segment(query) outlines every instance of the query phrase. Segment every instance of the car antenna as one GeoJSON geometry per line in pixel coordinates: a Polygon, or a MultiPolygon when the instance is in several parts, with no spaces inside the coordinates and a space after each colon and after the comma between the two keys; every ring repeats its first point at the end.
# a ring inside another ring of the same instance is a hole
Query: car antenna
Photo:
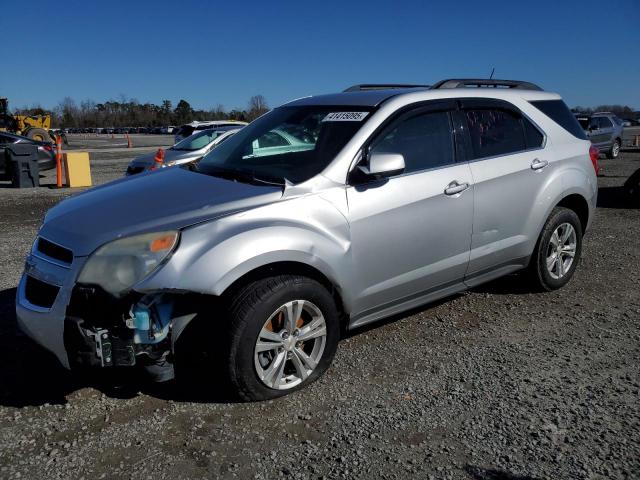
{"type": "Polygon", "coordinates": [[[492,67],[491,73],[489,79],[492,79],[495,71],[495,67],[492,67]]]}

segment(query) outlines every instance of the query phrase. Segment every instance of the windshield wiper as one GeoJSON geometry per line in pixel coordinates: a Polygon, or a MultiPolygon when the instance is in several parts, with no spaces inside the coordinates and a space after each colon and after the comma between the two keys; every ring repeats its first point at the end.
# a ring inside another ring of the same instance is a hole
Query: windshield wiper
{"type": "MultiPolygon", "coordinates": [[[[219,167],[205,169],[207,171],[201,171],[203,173],[214,176],[244,183],[266,185],[285,186],[285,180],[274,177],[266,178],[257,177],[253,172],[251,172],[221,168],[219,167]]],[[[199,168],[195,167],[195,170],[200,171],[199,168]]]]}

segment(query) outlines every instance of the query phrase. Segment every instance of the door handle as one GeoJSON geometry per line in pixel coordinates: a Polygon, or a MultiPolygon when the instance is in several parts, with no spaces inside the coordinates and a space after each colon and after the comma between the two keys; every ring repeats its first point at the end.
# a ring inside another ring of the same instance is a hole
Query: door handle
{"type": "Polygon", "coordinates": [[[469,183],[458,183],[458,181],[454,180],[445,188],[444,192],[445,194],[450,196],[458,194],[470,187],[469,183]]]}
{"type": "Polygon", "coordinates": [[[538,170],[542,169],[547,166],[549,162],[545,160],[541,160],[537,158],[532,161],[531,165],[530,165],[532,170],[538,170]]]}

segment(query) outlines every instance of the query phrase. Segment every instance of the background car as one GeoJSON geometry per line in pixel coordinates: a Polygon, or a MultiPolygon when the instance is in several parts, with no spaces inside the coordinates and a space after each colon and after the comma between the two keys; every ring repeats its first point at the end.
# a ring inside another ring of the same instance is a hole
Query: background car
{"type": "Polygon", "coordinates": [[[39,167],[40,171],[53,169],[56,165],[55,160],[55,146],[50,142],[37,141],[21,136],[5,132],[0,132],[0,178],[6,178],[9,174],[6,163],[6,147],[16,143],[29,144],[35,144],[38,148],[38,159],[39,167]]]}
{"type": "MultiPolygon", "coordinates": [[[[228,137],[232,135],[240,129],[238,126],[203,130],[185,139],[166,150],[163,165],[164,167],[182,164],[197,160],[205,155],[228,137]]],[[[154,169],[156,152],[152,152],[136,158],[130,163],[126,171],[126,175],[129,176],[154,169]]]]}
{"type": "Polygon", "coordinates": [[[245,122],[230,120],[223,120],[221,121],[212,121],[200,122],[196,121],[186,124],[174,129],[174,141],[176,144],[185,138],[195,133],[195,132],[212,128],[227,127],[241,127],[248,124],[245,122]]]}
{"type": "Polygon", "coordinates": [[[592,114],[576,114],[576,118],[592,143],[601,153],[605,153],[607,157],[612,159],[618,157],[622,145],[623,131],[623,121],[611,112],[597,112],[592,114]]]}

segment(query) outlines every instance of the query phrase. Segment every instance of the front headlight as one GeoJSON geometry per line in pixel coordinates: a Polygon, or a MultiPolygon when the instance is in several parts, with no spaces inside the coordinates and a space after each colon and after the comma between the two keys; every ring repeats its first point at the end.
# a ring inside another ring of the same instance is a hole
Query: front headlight
{"type": "Polygon", "coordinates": [[[92,254],[83,268],[78,279],[79,283],[100,285],[105,291],[118,296],[146,277],[154,270],[172,253],[178,243],[179,231],[166,231],[133,236],[113,241],[101,247],[92,254]]]}

